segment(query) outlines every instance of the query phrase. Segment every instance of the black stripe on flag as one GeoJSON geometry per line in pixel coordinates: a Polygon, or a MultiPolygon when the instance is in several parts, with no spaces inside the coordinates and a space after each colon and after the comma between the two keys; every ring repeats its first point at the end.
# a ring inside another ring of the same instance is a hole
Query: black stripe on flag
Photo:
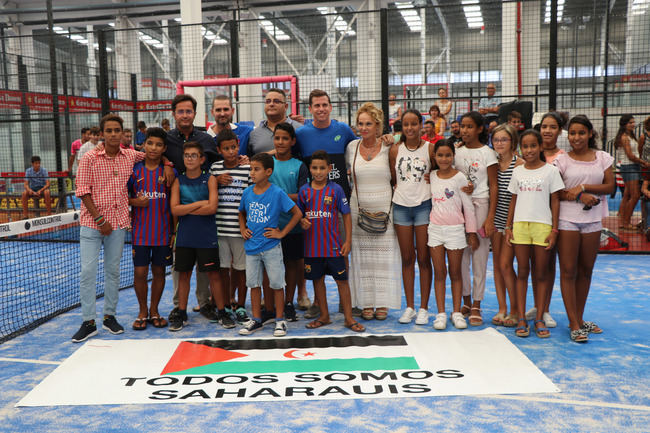
{"type": "Polygon", "coordinates": [[[323,337],[301,338],[277,339],[263,339],[209,340],[187,341],[191,343],[205,345],[211,347],[216,347],[228,350],[249,350],[272,349],[301,349],[314,348],[343,347],[394,346],[406,346],[407,344],[403,336],[348,336],[346,337],[323,337]]]}

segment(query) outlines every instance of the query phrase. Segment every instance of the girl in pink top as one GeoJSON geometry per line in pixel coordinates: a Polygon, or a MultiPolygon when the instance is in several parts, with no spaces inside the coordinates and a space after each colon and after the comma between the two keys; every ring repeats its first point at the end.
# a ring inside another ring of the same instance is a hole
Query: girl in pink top
{"type": "Polygon", "coordinates": [[[569,123],[569,140],[572,150],[556,159],[555,164],[558,168],[565,184],[565,188],[560,194],[560,200],[558,250],[560,261],[561,290],[569,322],[571,340],[578,342],[587,342],[589,333],[603,333],[595,323],[582,320],[591,281],[591,277],[599,246],[603,216],[608,214],[606,195],[614,190],[615,184],[612,166],[614,159],[608,153],[595,149],[596,134],[591,123],[587,117],[580,115],[571,119],[569,123]]]}
{"type": "Polygon", "coordinates": [[[432,207],[428,232],[428,241],[434,269],[434,287],[438,313],[434,321],[434,329],[441,330],[446,328],[447,316],[445,312],[445,287],[447,270],[445,266],[445,251],[448,259],[453,303],[452,322],[456,328],[462,329],[466,328],[467,324],[461,312],[462,279],[461,266],[463,253],[468,244],[475,250],[478,248],[477,223],[471,198],[462,189],[467,186],[467,178],[451,165],[454,161],[455,147],[448,140],[441,140],[435,144],[434,155],[438,169],[432,172],[430,178],[432,198],[432,207]]]}

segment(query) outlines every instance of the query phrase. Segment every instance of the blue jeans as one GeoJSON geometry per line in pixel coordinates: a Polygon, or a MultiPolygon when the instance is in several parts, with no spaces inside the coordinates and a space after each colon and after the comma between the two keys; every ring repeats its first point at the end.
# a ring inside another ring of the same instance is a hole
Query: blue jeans
{"type": "Polygon", "coordinates": [[[115,315],[118,299],[120,268],[120,262],[123,250],[126,230],[122,229],[116,229],[108,236],[103,236],[98,230],[82,226],[80,230],[80,259],[81,263],[80,278],[80,298],[83,321],[96,319],[97,273],[101,245],[104,245],[103,265],[104,269],[104,315],[115,315]]]}

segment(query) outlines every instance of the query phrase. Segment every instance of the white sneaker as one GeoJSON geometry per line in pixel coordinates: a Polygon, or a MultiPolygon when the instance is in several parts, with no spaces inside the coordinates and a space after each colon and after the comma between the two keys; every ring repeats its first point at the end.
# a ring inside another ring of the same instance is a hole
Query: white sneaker
{"type": "Polygon", "coordinates": [[[533,307],[526,312],[525,315],[526,320],[531,321],[529,320],[533,320],[536,318],[537,310],[535,307],[533,307]]]}
{"type": "MultiPolygon", "coordinates": [[[[446,329],[447,323],[447,316],[446,312],[442,312],[437,314],[433,324],[434,329],[438,330],[442,330],[446,329]]],[[[458,313],[460,316],[462,319],[462,314],[458,313]]],[[[465,321],[464,317],[463,319],[463,323],[465,321]]],[[[467,326],[465,323],[465,327],[467,326]]],[[[452,317],[453,319],[453,314],[452,317]]]]}
{"type": "Polygon", "coordinates": [[[404,311],[400,318],[398,319],[399,323],[406,324],[410,323],[416,316],[416,313],[413,308],[407,307],[404,311]]]}
{"type": "Polygon", "coordinates": [[[428,324],[429,316],[428,310],[424,309],[425,308],[420,308],[417,313],[417,316],[415,320],[415,324],[418,325],[424,325],[428,324]]]}
{"type": "Polygon", "coordinates": [[[282,320],[277,320],[273,334],[274,337],[281,337],[286,335],[287,333],[287,328],[286,321],[282,320]]]}
{"type": "Polygon", "coordinates": [[[458,312],[454,312],[451,316],[451,320],[455,328],[460,329],[466,329],[467,327],[467,323],[465,319],[462,314],[462,313],[458,312]]]}
{"type": "Polygon", "coordinates": [[[557,323],[550,314],[549,312],[545,312],[544,314],[543,312],[543,320],[547,328],[555,328],[557,325],[557,323]]]}

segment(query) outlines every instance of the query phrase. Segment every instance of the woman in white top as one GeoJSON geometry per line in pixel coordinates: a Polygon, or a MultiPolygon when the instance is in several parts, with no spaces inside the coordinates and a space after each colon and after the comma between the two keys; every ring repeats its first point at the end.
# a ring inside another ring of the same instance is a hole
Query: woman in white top
{"type": "Polygon", "coordinates": [[[440,110],[441,116],[448,120],[448,116],[451,111],[453,104],[453,102],[447,99],[448,95],[447,89],[441,86],[438,90],[438,94],[440,98],[437,103],[440,110]]]}
{"type": "Polygon", "coordinates": [[[390,126],[392,126],[396,120],[400,119],[402,115],[402,111],[400,105],[396,101],[396,94],[389,94],[389,118],[390,126]]]}
{"type": "Polygon", "coordinates": [[[634,132],[635,125],[635,120],[632,115],[626,114],[619,119],[619,129],[615,139],[616,155],[616,159],[620,166],[620,172],[625,183],[624,193],[620,205],[620,222],[619,229],[628,232],[636,232],[637,228],[631,224],[631,217],[635,207],[640,197],[639,183],[641,166],[647,166],[647,164],[639,158],[638,145],[634,132]]]}
{"type": "Polygon", "coordinates": [[[393,197],[393,221],[399,244],[402,262],[402,275],[407,307],[399,319],[400,323],[409,323],[415,318],[415,323],[421,325],[428,324],[428,304],[432,280],[432,267],[427,244],[427,232],[431,207],[431,192],[425,176],[432,168],[434,144],[421,139],[422,119],[421,113],[414,109],[408,109],[402,116],[402,134],[399,142],[391,147],[389,156],[391,175],[395,187],[393,197]],[[421,301],[417,316],[414,307],[414,293],[415,265],[416,255],[420,276],[421,301]]]}
{"type": "Polygon", "coordinates": [[[389,166],[389,147],[382,145],[379,135],[383,128],[383,112],[371,103],[366,103],[358,111],[356,116],[357,128],[362,138],[349,143],[345,152],[346,163],[354,183],[350,203],[352,222],[353,220],[349,274],[349,280],[352,291],[353,306],[363,307],[362,317],[367,320],[374,318],[381,320],[387,319],[388,308],[398,309],[401,305],[399,265],[400,261],[399,248],[393,226],[389,223],[386,232],[380,234],[366,232],[357,224],[360,207],[372,212],[390,212],[392,197],[391,176],[389,166]]]}

